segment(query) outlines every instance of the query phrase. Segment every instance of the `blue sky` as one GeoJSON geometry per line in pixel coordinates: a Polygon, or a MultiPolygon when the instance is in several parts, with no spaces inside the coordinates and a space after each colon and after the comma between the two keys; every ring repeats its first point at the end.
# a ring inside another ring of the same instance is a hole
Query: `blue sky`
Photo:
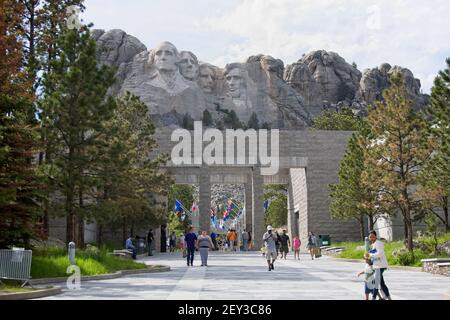
{"type": "Polygon", "coordinates": [[[336,52],[349,62],[356,62],[360,70],[377,66],[384,62],[409,68],[421,81],[424,94],[428,93],[437,72],[445,67],[445,58],[450,56],[450,25],[448,17],[450,10],[450,0],[365,0],[189,0],[85,0],[86,11],[82,16],[84,23],[93,22],[95,28],[108,29],[121,29],[139,38],[149,49],[166,40],[174,43],[179,50],[189,50],[195,53],[199,59],[223,67],[226,63],[246,60],[248,56],[261,53],[268,54],[281,59],[287,64],[297,61],[303,54],[314,50],[323,49],[336,52]]]}

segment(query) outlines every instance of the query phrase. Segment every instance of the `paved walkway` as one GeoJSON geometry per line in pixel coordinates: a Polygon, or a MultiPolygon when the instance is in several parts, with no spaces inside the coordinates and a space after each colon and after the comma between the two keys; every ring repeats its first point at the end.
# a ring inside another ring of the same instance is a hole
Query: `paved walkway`
{"type": "MultiPolygon", "coordinates": [[[[357,300],[363,298],[363,278],[357,278],[356,274],[363,269],[363,263],[359,263],[340,261],[324,256],[313,261],[306,255],[301,255],[301,261],[293,260],[292,255],[286,260],[276,262],[274,271],[268,272],[266,263],[261,254],[256,252],[238,253],[223,253],[215,252],[210,254],[209,267],[200,267],[199,255],[195,254],[194,267],[188,268],[179,253],[166,253],[143,259],[149,264],[155,263],[168,265],[172,268],[171,272],[134,275],[116,279],[97,281],[82,282],[80,290],[64,290],[63,294],[48,299],[184,299],[218,299],[222,300],[231,299],[269,300],[276,299],[332,299],[357,300]]],[[[391,292],[393,299],[399,300],[408,299],[449,299],[450,289],[450,278],[412,270],[389,269],[385,273],[385,280],[391,292]]]]}

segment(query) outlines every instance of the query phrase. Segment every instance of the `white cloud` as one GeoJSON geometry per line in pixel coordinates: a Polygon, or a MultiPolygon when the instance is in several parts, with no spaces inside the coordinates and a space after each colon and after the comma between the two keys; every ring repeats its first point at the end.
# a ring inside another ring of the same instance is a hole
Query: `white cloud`
{"type": "Polygon", "coordinates": [[[182,0],[162,1],[154,1],[135,0],[126,2],[115,0],[86,0],[86,19],[105,29],[121,28],[137,37],[150,47],[163,40],[169,40],[180,48],[194,51],[200,59],[222,66],[226,63],[245,60],[248,56],[260,53],[269,54],[281,59],[287,64],[298,60],[302,54],[314,50],[323,49],[337,52],[349,62],[355,61],[360,69],[376,66],[384,62],[400,65],[409,68],[421,80],[424,92],[429,92],[434,77],[438,70],[445,68],[445,58],[450,56],[450,31],[447,15],[450,10],[450,2],[446,0],[383,0],[373,1],[343,0],[339,1],[325,0],[230,0],[224,1],[204,0],[186,1],[182,0]]]}

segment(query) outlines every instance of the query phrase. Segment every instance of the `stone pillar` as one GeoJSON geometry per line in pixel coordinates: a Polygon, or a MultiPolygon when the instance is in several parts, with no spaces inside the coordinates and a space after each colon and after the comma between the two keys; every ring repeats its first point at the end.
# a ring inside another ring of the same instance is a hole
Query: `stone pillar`
{"type": "Polygon", "coordinates": [[[264,209],[263,204],[264,200],[263,193],[263,178],[260,173],[260,167],[255,167],[257,168],[253,168],[252,177],[252,236],[254,244],[254,250],[260,250],[263,244],[262,237],[266,230],[264,222],[264,209]]]}
{"type": "MultiPolygon", "coordinates": [[[[206,230],[209,234],[211,225],[210,211],[211,207],[211,189],[210,178],[208,170],[203,169],[199,177],[199,226],[200,230],[206,230]]],[[[194,230],[198,232],[199,230],[194,230]]]]}
{"type": "Polygon", "coordinates": [[[293,189],[291,177],[289,177],[288,189],[287,200],[287,208],[288,212],[287,217],[287,228],[288,234],[291,240],[298,232],[298,225],[296,227],[296,224],[298,224],[295,214],[294,204],[293,189]]]}
{"type": "Polygon", "coordinates": [[[246,231],[252,231],[252,187],[251,183],[248,183],[244,185],[245,191],[245,225],[246,231]]]}

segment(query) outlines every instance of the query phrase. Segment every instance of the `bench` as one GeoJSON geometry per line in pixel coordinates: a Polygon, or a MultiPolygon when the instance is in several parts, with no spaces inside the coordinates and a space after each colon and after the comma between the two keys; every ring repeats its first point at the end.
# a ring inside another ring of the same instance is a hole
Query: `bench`
{"type": "Polygon", "coordinates": [[[131,259],[132,257],[132,251],[127,249],[121,249],[119,250],[115,250],[111,253],[109,253],[109,254],[120,257],[127,258],[131,259]]]}

